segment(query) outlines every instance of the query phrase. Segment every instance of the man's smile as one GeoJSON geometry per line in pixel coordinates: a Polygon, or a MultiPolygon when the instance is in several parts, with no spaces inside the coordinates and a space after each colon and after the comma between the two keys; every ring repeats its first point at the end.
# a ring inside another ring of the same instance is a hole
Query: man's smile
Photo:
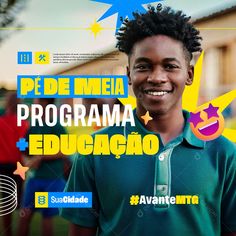
{"type": "Polygon", "coordinates": [[[172,90],[168,89],[163,89],[152,88],[148,89],[144,89],[143,92],[148,95],[157,96],[163,96],[169,93],[173,92],[173,88],[172,90]]]}

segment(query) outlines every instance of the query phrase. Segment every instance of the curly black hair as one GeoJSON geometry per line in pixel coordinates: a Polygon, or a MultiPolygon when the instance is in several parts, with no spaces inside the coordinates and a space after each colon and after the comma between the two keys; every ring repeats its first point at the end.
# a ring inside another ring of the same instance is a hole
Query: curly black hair
{"type": "Polygon", "coordinates": [[[153,6],[149,6],[148,10],[145,14],[141,14],[136,12],[133,13],[134,19],[129,21],[127,18],[123,21],[123,26],[119,30],[116,36],[118,41],[116,46],[120,51],[125,52],[129,57],[132,53],[132,50],[135,43],[142,40],[147,37],[151,36],[160,35],[165,35],[182,42],[185,50],[189,59],[192,60],[192,53],[201,51],[201,45],[200,40],[202,39],[199,34],[199,32],[189,21],[191,17],[187,17],[182,11],[175,11],[169,7],[160,8],[159,6],[156,10],[153,6]]]}

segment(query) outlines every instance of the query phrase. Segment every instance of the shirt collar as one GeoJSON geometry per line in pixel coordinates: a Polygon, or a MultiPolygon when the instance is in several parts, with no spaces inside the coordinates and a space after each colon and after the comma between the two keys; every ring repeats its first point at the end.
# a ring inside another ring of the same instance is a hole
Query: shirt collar
{"type": "MultiPolygon", "coordinates": [[[[186,141],[189,145],[194,146],[200,148],[204,148],[206,142],[197,138],[193,133],[190,126],[189,122],[187,121],[190,115],[188,111],[184,110],[183,111],[183,115],[185,120],[185,124],[184,129],[182,134],[181,134],[173,140],[168,144],[167,145],[178,142],[181,140],[181,142],[186,141]]],[[[135,122],[135,126],[131,126],[129,123],[126,127],[127,134],[129,134],[133,132],[137,132],[144,135],[149,134],[153,134],[157,135],[161,143],[161,140],[160,135],[152,131],[147,130],[144,126],[140,121],[136,114],[136,109],[134,109],[133,113],[135,122]]]]}

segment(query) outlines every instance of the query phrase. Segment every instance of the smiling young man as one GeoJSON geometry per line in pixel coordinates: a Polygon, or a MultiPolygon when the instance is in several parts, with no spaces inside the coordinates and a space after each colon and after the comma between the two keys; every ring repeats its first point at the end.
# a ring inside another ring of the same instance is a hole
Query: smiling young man
{"type": "Polygon", "coordinates": [[[193,77],[193,67],[189,65],[189,58],[184,51],[182,42],[176,40],[164,35],[157,35],[155,36],[148,37],[136,43],[132,49],[132,53],[130,53],[128,73],[129,78],[129,82],[133,89],[134,93],[137,98],[137,116],[140,117],[148,111],[153,119],[149,122],[146,128],[152,131],[158,132],[161,136],[163,143],[167,143],[171,140],[176,137],[183,131],[184,119],[182,112],[182,94],[186,85],[191,85],[193,77]]]}
{"type": "Polygon", "coordinates": [[[182,95],[185,87],[192,84],[194,68],[190,64],[192,53],[201,51],[199,33],[181,11],[176,12],[168,8],[156,11],[153,7],[145,14],[134,13],[134,20],[125,22],[118,35],[118,48],[127,54],[129,59],[128,73],[129,83],[132,87],[137,100],[137,108],[134,112],[135,126],[117,127],[109,127],[98,132],[102,134],[121,134],[126,135],[137,131],[140,135],[154,134],[158,136],[160,143],[159,152],[152,156],[128,156],[122,155],[119,160],[112,156],[88,156],[78,157],[75,162],[66,188],[67,192],[93,192],[93,209],[62,209],[61,215],[71,222],[69,236],[90,236],[94,235],[105,236],[117,235],[122,236],[170,236],[174,235],[189,236],[231,236],[236,235],[236,190],[236,152],[235,145],[222,136],[210,142],[205,142],[194,136],[187,121],[189,116],[188,112],[182,110],[182,95]],[[174,196],[176,201],[168,200],[145,205],[150,197],[170,199],[174,196]],[[146,125],[142,118],[148,111],[152,119],[146,125]],[[136,205],[131,205],[134,201],[133,195],[140,195],[140,202],[136,205]]]}

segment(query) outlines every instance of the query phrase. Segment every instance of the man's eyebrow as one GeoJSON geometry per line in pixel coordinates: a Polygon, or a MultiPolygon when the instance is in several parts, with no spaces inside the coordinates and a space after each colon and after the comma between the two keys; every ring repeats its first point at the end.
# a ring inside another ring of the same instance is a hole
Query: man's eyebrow
{"type": "Polygon", "coordinates": [[[173,57],[174,58],[164,58],[163,61],[166,62],[178,62],[176,63],[181,64],[179,60],[178,59],[173,57]]]}
{"type": "MultiPolygon", "coordinates": [[[[145,62],[149,63],[153,61],[146,57],[140,57],[136,59],[135,58],[135,62],[133,63],[145,62]]],[[[177,58],[173,57],[167,57],[169,58],[165,58],[161,61],[166,62],[178,62],[176,63],[181,64],[179,60],[177,58]]]]}
{"type": "Polygon", "coordinates": [[[152,61],[148,58],[144,57],[140,57],[136,59],[135,58],[135,63],[144,62],[150,62],[152,61]]]}

